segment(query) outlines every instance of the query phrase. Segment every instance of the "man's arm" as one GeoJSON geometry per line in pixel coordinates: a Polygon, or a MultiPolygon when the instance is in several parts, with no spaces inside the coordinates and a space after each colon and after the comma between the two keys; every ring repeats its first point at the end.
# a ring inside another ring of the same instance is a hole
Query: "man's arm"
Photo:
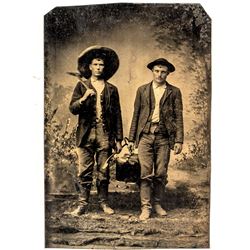
{"type": "Polygon", "coordinates": [[[182,150],[182,146],[184,137],[183,118],[183,111],[182,96],[180,90],[178,89],[175,100],[174,110],[176,118],[175,117],[176,127],[176,133],[174,149],[175,154],[179,154],[182,150]]]}
{"type": "Polygon", "coordinates": [[[115,91],[114,91],[116,103],[115,104],[116,109],[115,116],[116,132],[115,130],[116,134],[116,141],[122,141],[123,139],[123,131],[122,122],[121,109],[119,95],[117,88],[115,88],[115,91]]]}
{"type": "Polygon", "coordinates": [[[81,89],[82,82],[81,84],[79,81],[75,88],[73,92],[73,93],[69,107],[70,110],[72,114],[76,115],[79,114],[83,104],[84,104],[84,102],[88,97],[89,96],[94,95],[95,93],[93,89],[88,89],[83,93],[81,89]]]}
{"type": "Polygon", "coordinates": [[[138,122],[140,113],[141,97],[141,93],[139,88],[137,91],[135,100],[134,105],[134,109],[133,116],[130,129],[129,136],[129,140],[130,142],[134,142],[136,138],[137,129],[138,127],[138,122]]]}

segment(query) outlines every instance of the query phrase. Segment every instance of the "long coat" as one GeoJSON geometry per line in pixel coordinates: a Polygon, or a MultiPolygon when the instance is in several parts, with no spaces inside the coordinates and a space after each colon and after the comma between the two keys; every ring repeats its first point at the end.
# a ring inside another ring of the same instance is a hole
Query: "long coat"
{"type": "MultiPolygon", "coordinates": [[[[110,83],[106,82],[103,93],[101,96],[102,116],[103,126],[104,130],[108,133],[111,146],[114,147],[115,141],[121,141],[123,138],[123,133],[121,111],[118,91],[116,87],[110,83]]],[[[96,120],[96,96],[90,96],[80,105],[79,99],[83,96],[86,91],[85,86],[80,82],[78,82],[74,90],[69,107],[71,113],[78,116],[78,124],[76,134],[76,146],[81,146],[86,142],[88,135],[96,120]]],[[[93,87],[88,79],[85,84],[91,88],[93,87]]]]}
{"type": "MultiPolygon", "coordinates": [[[[184,132],[183,131],[183,111],[182,98],[180,90],[176,87],[166,82],[166,89],[160,102],[160,121],[166,129],[169,140],[170,146],[173,150],[174,143],[183,143],[184,132]]],[[[137,147],[138,146],[141,135],[145,126],[148,121],[150,114],[151,109],[150,104],[150,93],[152,86],[152,81],[150,83],[143,85],[138,88],[134,104],[134,111],[130,130],[129,137],[129,141],[135,141],[137,147]]]]}

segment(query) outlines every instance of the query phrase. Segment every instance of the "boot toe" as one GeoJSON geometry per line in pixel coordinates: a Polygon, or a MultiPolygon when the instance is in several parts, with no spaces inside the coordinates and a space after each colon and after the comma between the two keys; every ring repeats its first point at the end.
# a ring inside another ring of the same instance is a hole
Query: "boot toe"
{"type": "Polygon", "coordinates": [[[139,217],[139,220],[144,221],[148,219],[149,219],[151,214],[149,209],[142,209],[142,211],[139,217]]]}
{"type": "Polygon", "coordinates": [[[80,216],[86,213],[86,207],[80,206],[78,207],[71,212],[71,215],[74,216],[80,216]]]}
{"type": "Polygon", "coordinates": [[[114,214],[115,212],[113,209],[106,204],[101,204],[101,207],[104,213],[110,215],[114,214]]]}
{"type": "Polygon", "coordinates": [[[154,209],[157,215],[161,216],[164,217],[162,216],[167,216],[167,214],[166,210],[164,210],[160,205],[156,205],[155,204],[154,209]]]}

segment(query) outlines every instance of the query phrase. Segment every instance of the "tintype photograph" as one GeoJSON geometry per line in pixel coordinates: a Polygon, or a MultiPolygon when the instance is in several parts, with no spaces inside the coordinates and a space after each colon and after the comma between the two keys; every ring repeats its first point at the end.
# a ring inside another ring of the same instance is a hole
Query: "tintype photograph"
{"type": "Polygon", "coordinates": [[[90,249],[139,248],[209,248],[210,186],[211,157],[210,150],[211,84],[211,19],[205,9],[199,4],[145,4],[118,3],[108,4],[56,7],[44,16],[44,140],[45,159],[44,163],[45,191],[45,248],[77,248],[90,249]]]}

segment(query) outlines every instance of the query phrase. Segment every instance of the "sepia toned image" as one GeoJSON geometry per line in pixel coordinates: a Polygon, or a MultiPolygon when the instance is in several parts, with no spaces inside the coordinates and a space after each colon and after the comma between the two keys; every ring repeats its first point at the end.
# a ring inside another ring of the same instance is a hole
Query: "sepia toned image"
{"type": "Polygon", "coordinates": [[[77,248],[96,249],[131,248],[209,248],[210,180],[211,163],[210,146],[211,89],[211,19],[200,4],[144,4],[118,3],[54,8],[44,16],[44,59],[45,81],[44,89],[45,179],[45,246],[49,248],[77,248]]]}

